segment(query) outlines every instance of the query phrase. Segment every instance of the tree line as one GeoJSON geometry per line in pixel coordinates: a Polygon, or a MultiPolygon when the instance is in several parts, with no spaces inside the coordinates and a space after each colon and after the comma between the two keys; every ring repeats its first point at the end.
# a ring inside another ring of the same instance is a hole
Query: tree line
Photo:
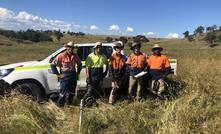
{"type": "Polygon", "coordinates": [[[36,31],[32,29],[27,29],[26,31],[24,30],[17,31],[9,30],[0,30],[0,35],[2,35],[8,38],[15,38],[23,40],[29,40],[33,42],[47,41],[51,41],[51,42],[53,41],[51,37],[49,36],[52,35],[54,31],[46,30],[48,31],[36,30],[36,31]]]}
{"type": "Polygon", "coordinates": [[[150,41],[144,36],[142,35],[138,35],[134,37],[128,37],[128,38],[123,36],[119,37],[119,40],[118,38],[114,39],[113,38],[108,36],[108,38],[107,36],[105,40],[106,42],[119,41],[117,40],[122,41],[123,44],[127,44],[128,42],[129,47],[133,46],[132,45],[132,43],[133,42],[141,43],[145,43],[150,41]],[[132,41],[132,42],[129,42],[127,41],[132,41]]]}
{"type": "MultiPolygon", "coordinates": [[[[218,30],[218,26],[217,25],[213,25],[213,26],[206,27],[206,32],[207,32],[204,38],[202,39],[211,45],[209,46],[212,47],[215,40],[217,39],[220,45],[221,39],[221,33],[220,35],[221,29],[221,25],[218,30]]],[[[203,35],[205,28],[202,26],[200,26],[196,28],[193,34],[194,35],[189,35],[189,31],[185,31],[183,34],[185,38],[187,38],[189,42],[191,42],[195,41],[194,38],[195,37],[197,36],[199,41],[199,37],[203,35]]]]}
{"type": "MultiPolygon", "coordinates": [[[[16,38],[20,40],[21,43],[23,39],[24,40],[29,40],[33,42],[41,42],[46,41],[53,42],[53,40],[50,36],[54,35],[59,42],[60,40],[63,36],[64,33],[65,35],[65,32],[62,33],[59,28],[59,30],[48,30],[42,31],[44,30],[39,30],[27,29],[26,31],[24,30],[17,31],[9,30],[0,30],[0,35],[4,36],[8,38],[16,38]]],[[[72,35],[70,36],[75,35],[76,37],[80,36],[84,37],[83,36],[86,34],[82,32],[72,32],[68,31],[67,34],[72,35]]]]}

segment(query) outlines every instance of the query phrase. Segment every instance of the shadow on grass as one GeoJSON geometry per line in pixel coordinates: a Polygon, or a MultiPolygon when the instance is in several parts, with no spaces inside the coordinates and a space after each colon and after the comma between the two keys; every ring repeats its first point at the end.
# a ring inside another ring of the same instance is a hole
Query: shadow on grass
{"type": "MultiPolygon", "coordinates": [[[[185,89],[186,85],[186,83],[177,82],[167,78],[165,80],[165,91],[162,93],[168,101],[169,100],[175,99],[179,97],[179,93],[185,89]]],[[[148,84],[149,77],[145,76],[147,77],[144,77],[144,80],[141,93],[141,98],[145,100],[151,99],[149,100],[154,100],[158,98],[160,99],[158,95],[153,94],[149,89],[149,82],[148,84]]],[[[128,94],[129,82],[129,78],[127,78],[124,86],[122,86],[122,88],[117,94],[117,101],[123,101],[128,99],[128,94]]],[[[133,90],[133,96],[136,97],[137,87],[137,83],[136,83],[133,90]]]]}
{"type": "Polygon", "coordinates": [[[220,44],[212,44],[214,45],[210,46],[209,47],[213,48],[219,45],[220,44]]]}

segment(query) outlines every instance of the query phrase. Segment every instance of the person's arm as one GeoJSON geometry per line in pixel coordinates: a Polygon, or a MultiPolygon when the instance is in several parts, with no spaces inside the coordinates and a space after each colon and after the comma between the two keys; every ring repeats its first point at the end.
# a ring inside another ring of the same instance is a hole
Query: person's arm
{"type": "Polygon", "coordinates": [[[126,63],[127,70],[128,68],[131,72],[133,69],[131,66],[131,61],[132,63],[131,56],[129,56],[126,63]]]}
{"type": "Polygon", "coordinates": [[[165,61],[165,72],[163,76],[164,79],[167,75],[169,75],[171,69],[168,58],[166,56],[165,61]]]}
{"type": "Polygon", "coordinates": [[[55,74],[60,78],[65,78],[65,75],[63,74],[59,74],[59,73],[56,66],[59,65],[61,65],[60,58],[59,56],[57,57],[52,61],[51,66],[51,67],[53,74],[55,74]]]}
{"type": "Polygon", "coordinates": [[[103,74],[103,78],[107,75],[108,67],[108,61],[106,55],[104,55],[104,64],[106,65],[105,70],[105,72],[103,74]]]}
{"type": "Polygon", "coordinates": [[[80,73],[82,69],[82,64],[80,59],[78,55],[77,56],[77,66],[78,64],[77,69],[77,75],[76,73],[77,77],[80,73]]]}
{"type": "Polygon", "coordinates": [[[91,83],[90,72],[90,71],[92,60],[90,57],[91,56],[88,56],[85,63],[86,69],[86,74],[87,76],[86,81],[89,85],[91,83]]]}
{"type": "Polygon", "coordinates": [[[86,70],[86,74],[88,79],[90,77],[89,73],[89,69],[91,69],[87,67],[86,70]]]}

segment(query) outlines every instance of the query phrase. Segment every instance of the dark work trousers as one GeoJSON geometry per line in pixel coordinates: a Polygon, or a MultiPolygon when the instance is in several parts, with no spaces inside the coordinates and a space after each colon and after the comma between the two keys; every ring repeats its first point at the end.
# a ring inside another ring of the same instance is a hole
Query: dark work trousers
{"type": "Polygon", "coordinates": [[[75,95],[75,91],[77,82],[76,77],[76,72],[74,75],[68,76],[62,79],[60,77],[60,88],[59,97],[57,105],[59,107],[63,107],[65,102],[65,98],[67,91],[69,91],[68,102],[68,103],[72,103],[73,99],[73,98],[75,95]]]}
{"type": "Polygon", "coordinates": [[[89,97],[93,97],[96,101],[99,97],[99,96],[102,86],[102,82],[104,81],[100,80],[101,81],[97,80],[99,81],[93,81],[89,84],[87,86],[87,98],[89,97]]]}

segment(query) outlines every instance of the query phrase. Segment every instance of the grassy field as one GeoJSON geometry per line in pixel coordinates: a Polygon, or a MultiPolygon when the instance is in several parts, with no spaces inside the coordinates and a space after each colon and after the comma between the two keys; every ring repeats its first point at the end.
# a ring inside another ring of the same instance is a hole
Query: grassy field
{"type": "MultiPolygon", "coordinates": [[[[9,95],[11,97],[1,97],[0,104],[0,133],[101,133],[99,134],[108,133],[135,133],[139,134],[148,133],[170,133],[174,134],[181,133],[221,133],[221,117],[221,73],[220,69],[221,65],[221,53],[219,44],[215,47],[211,48],[200,38],[200,39],[190,43],[187,39],[157,39],[151,38],[150,42],[142,44],[141,51],[146,53],[151,54],[150,48],[157,43],[165,49],[161,53],[172,59],[177,59],[178,65],[177,76],[169,75],[167,79],[168,92],[168,100],[164,102],[158,100],[152,101],[149,99],[144,99],[138,103],[136,102],[128,104],[127,100],[119,101],[113,106],[107,105],[105,98],[99,101],[99,108],[84,108],[82,126],[80,132],[78,132],[79,114],[79,106],[72,105],[66,106],[61,109],[57,109],[55,102],[50,100],[42,105],[31,101],[26,97],[22,95],[13,93],[9,95]]],[[[56,41],[53,43],[49,42],[33,44],[32,43],[20,44],[0,36],[0,42],[9,43],[13,46],[0,46],[0,64],[7,64],[17,62],[42,59],[62,46],[60,44],[72,41],[76,43],[84,43],[100,41],[105,42],[106,35],[88,35],[78,38],[66,35],[61,40],[58,46],[54,45],[56,41]]],[[[125,45],[125,53],[129,54],[131,51],[127,45],[125,45]]],[[[78,98],[75,98],[75,103],[79,102],[78,98]]],[[[0,88],[1,92],[3,92],[3,88],[0,88]]]]}

